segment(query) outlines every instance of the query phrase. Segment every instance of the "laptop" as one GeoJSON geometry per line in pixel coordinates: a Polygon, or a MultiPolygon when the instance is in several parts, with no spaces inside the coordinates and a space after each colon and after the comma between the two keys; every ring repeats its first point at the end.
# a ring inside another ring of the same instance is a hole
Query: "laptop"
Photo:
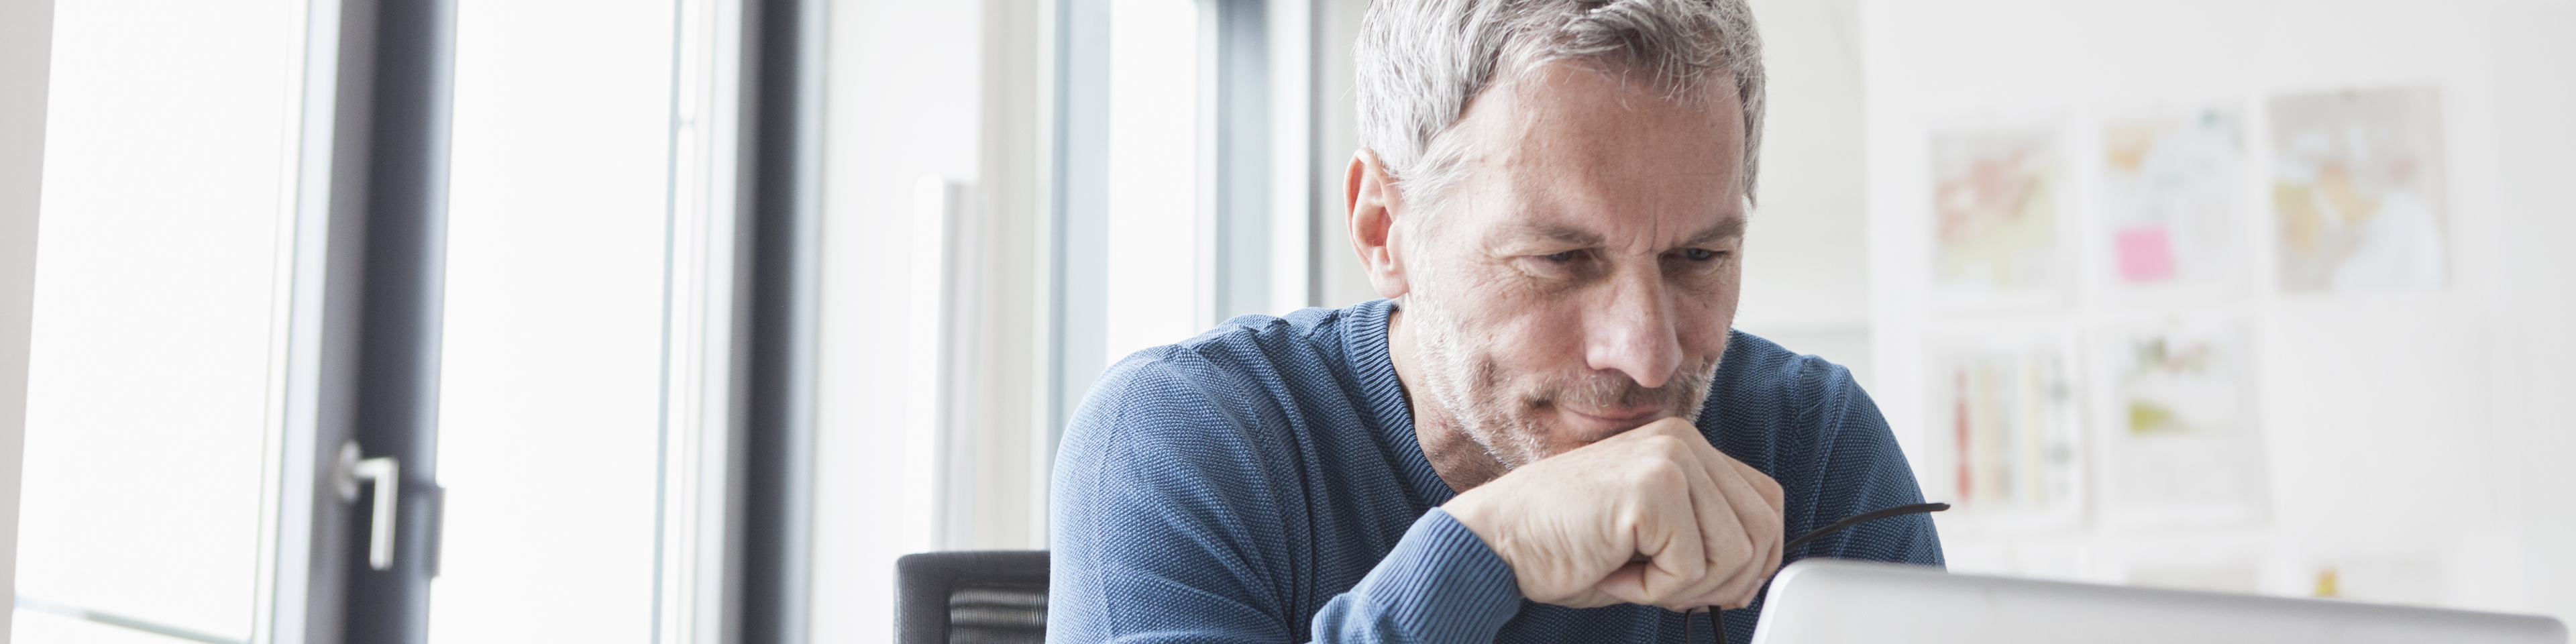
{"type": "Polygon", "coordinates": [[[2555,618],[2421,607],[2172,590],[1947,573],[1934,568],[1811,558],[1785,567],[1771,583],[1753,644],[1823,644],[1940,643],[2027,644],[2073,642],[2193,644],[2357,644],[2442,642],[2460,644],[2562,644],[2568,641],[2565,626],[2555,618]]]}

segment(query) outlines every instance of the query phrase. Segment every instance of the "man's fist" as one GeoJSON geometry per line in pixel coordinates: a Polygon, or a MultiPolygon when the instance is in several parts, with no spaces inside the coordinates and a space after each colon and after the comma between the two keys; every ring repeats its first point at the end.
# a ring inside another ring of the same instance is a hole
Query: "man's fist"
{"type": "Polygon", "coordinates": [[[1709,606],[1736,608],[1746,606],[1781,562],[1783,492],[1772,478],[1716,450],[1689,421],[1667,418],[1520,468],[1457,496],[1442,507],[1495,551],[1512,568],[1524,595],[1533,601],[1581,608],[1633,602],[1678,610],[1709,606]]]}

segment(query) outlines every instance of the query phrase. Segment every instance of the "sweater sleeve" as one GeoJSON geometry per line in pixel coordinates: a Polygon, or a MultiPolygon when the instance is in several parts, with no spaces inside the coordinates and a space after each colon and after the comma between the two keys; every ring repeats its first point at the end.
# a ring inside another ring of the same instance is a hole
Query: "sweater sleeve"
{"type": "Polygon", "coordinates": [[[1334,598],[1312,619],[1316,642],[1371,643],[1480,643],[1493,642],[1500,628],[1517,613],[1521,597],[1512,570],[1488,545],[1443,510],[1434,508],[1417,521],[1398,545],[1355,588],[1334,598]]]}
{"type": "Polygon", "coordinates": [[[1264,466],[1264,436],[1234,425],[1200,388],[1208,383],[1176,374],[1164,362],[1131,359],[1105,376],[1068,427],[1057,458],[1048,638],[1052,644],[1147,643],[1488,643],[1519,609],[1521,597],[1509,567],[1471,532],[1438,508],[1425,513],[1357,585],[1301,616],[1293,543],[1280,525],[1298,513],[1282,511],[1298,491],[1283,473],[1264,466]]]}

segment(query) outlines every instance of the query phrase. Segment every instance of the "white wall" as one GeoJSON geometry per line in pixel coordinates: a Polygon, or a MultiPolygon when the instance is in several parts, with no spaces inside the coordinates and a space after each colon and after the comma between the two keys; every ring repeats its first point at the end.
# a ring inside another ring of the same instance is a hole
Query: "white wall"
{"type": "Polygon", "coordinates": [[[1869,345],[1868,257],[1863,233],[1865,209],[1861,66],[1856,3],[1852,0],[1751,0],[1764,42],[1767,100],[1757,204],[1748,230],[1744,284],[1736,327],[1803,353],[1816,354],[1848,367],[1866,387],[1874,376],[1869,345]]]}
{"type": "MultiPolygon", "coordinates": [[[[52,0],[17,0],[0,4],[0,587],[14,587],[17,515],[27,382],[26,378],[35,265],[37,225],[52,26],[52,0]]],[[[5,642],[10,631],[10,612],[0,612],[0,642],[5,642]]]]}
{"type": "Polygon", "coordinates": [[[2485,356],[2494,401],[2499,473],[2496,484],[2501,511],[2522,521],[2528,608],[2576,620],[2576,549],[2565,547],[2576,542],[2576,474],[2566,463],[2576,452],[2576,424],[2562,403],[2576,384],[2576,290],[2576,254],[2566,250],[2576,237],[2576,165],[2576,75],[2576,3],[2556,3],[2500,6],[2491,16],[2496,91],[2494,124],[2503,135],[2497,146],[2499,213],[2507,285],[2499,329],[2485,356]]]}
{"type": "MultiPolygon", "coordinates": [[[[2576,490],[2557,462],[2572,454],[2565,414],[2537,403],[2570,382],[2564,324],[2569,306],[2566,253],[2549,251],[2576,240],[2565,221],[2566,107],[2571,71],[2566,3],[2268,0],[2139,2],[1999,0],[1865,0],[1860,6],[1868,150],[1873,337],[1880,376],[1874,393],[1917,459],[1941,412],[1928,407],[1925,336],[1951,321],[1922,285],[1929,262],[1927,132],[1946,123],[2012,118],[2053,124],[2067,135],[2120,110],[2217,103],[2259,118],[2264,99],[2276,92],[2427,83],[2438,86],[2447,182],[2448,284],[2440,289],[2331,295],[2283,295],[2260,278],[2234,307],[2252,321],[2260,432],[2268,475],[2268,517],[2251,525],[2119,532],[2096,527],[2050,532],[1998,529],[1951,516],[1941,520],[1954,567],[2123,581],[2144,561],[2252,561],[2263,592],[2306,594],[2324,567],[2365,568],[2394,560],[2409,589],[2391,598],[2503,610],[2570,612],[2567,494],[2576,490]]],[[[2003,314],[1995,320],[2097,320],[2100,303],[2089,293],[2058,314],[2003,314]]],[[[2259,169],[2266,144],[2259,124],[2247,136],[2259,169]]],[[[2255,208],[2250,229],[2268,230],[2269,211],[2255,208]]]]}

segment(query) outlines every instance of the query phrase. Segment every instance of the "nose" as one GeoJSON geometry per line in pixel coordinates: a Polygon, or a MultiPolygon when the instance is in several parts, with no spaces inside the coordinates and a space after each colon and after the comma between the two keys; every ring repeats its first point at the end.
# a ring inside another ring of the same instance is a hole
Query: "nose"
{"type": "Polygon", "coordinates": [[[1638,274],[1632,272],[1613,279],[1608,286],[1607,302],[1598,303],[1586,312],[1585,348],[1588,367],[1597,370],[1616,370],[1628,376],[1642,387],[1655,388],[1663,386],[1677,370],[1682,360],[1682,351],[1673,322],[1672,294],[1656,273],[1638,274]]]}

